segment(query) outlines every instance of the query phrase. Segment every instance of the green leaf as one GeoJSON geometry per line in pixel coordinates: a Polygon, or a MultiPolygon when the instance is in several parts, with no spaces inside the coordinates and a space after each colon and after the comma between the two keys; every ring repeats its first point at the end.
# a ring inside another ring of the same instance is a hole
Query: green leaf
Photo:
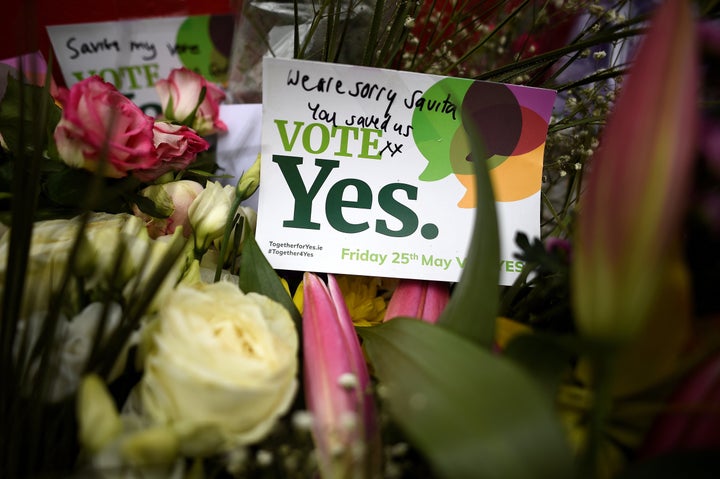
{"type": "Polygon", "coordinates": [[[168,218],[173,214],[174,210],[172,203],[166,192],[165,196],[170,203],[165,202],[162,196],[159,197],[157,202],[144,196],[137,194],[133,195],[131,200],[138,208],[142,212],[152,217],[162,219],[168,218]]]}
{"type": "Polygon", "coordinates": [[[426,455],[438,476],[446,478],[496,478],[500,479],[543,478],[561,479],[571,477],[573,470],[573,457],[553,408],[553,403],[535,381],[514,363],[492,354],[453,332],[424,322],[407,318],[397,318],[378,326],[357,329],[384,392],[381,396],[386,402],[392,416],[416,447],[426,455]]]}
{"type": "Polygon", "coordinates": [[[218,176],[214,173],[209,172],[197,169],[189,169],[185,171],[188,174],[190,174],[205,178],[214,178],[218,176]]]}
{"type": "Polygon", "coordinates": [[[461,278],[454,291],[450,301],[437,323],[490,349],[494,340],[495,323],[499,302],[499,239],[494,196],[486,163],[481,159],[486,157],[478,135],[473,133],[475,129],[471,119],[464,118],[464,123],[472,149],[472,156],[475,169],[477,199],[475,224],[465,266],[461,278]]]}
{"type": "Polygon", "coordinates": [[[56,164],[57,168],[50,169],[44,176],[43,192],[47,199],[55,205],[65,208],[91,209],[109,212],[130,212],[129,204],[136,199],[135,192],[141,183],[133,176],[117,179],[97,177],[94,173],[85,170],[69,167],[63,164],[56,164]]]}
{"type": "Polygon", "coordinates": [[[302,318],[292,299],[282,284],[279,277],[267,260],[257,244],[252,234],[248,234],[244,240],[242,252],[240,259],[239,287],[244,292],[254,292],[262,294],[282,304],[290,313],[295,323],[299,334],[301,334],[302,318]]]}
{"type": "Polygon", "coordinates": [[[29,84],[22,83],[8,73],[6,91],[0,102],[0,131],[10,150],[18,154],[22,147],[28,147],[39,148],[42,152],[47,146],[48,139],[52,137],[55,128],[61,117],[61,113],[59,108],[44,88],[29,84]],[[44,125],[38,125],[39,112],[42,107],[47,108],[47,117],[44,125]],[[28,142],[28,138],[20,138],[21,123],[26,135],[31,135],[35,144],[28,142]]]}
{"type": "Polygon", "coordinates": [[[539,333],[521,334],[512,339],[508,345],[503,351],[503,356],[515,361],[520,366],[546,391],[548,398],[552,400],[556,395],[564,374],[576,355],[574,348],[569,347],[556,337],[539,333]]]}
{"type": "Polygon", "coordinates": [[[92,179],[92,174],[84,170],[65,167],[46,175],[44,186],[44,190],[48,198],[54,203],[65,206],[79,207],[87,197],[92,179]]]}

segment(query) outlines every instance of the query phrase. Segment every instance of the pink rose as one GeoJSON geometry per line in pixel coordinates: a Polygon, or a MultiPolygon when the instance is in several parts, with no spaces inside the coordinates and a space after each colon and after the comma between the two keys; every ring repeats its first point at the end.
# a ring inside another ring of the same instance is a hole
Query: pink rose
{"type": "Polygon", "coordinates": [[[167,214],[168,218],[156,218],[141,212],[137,206],[133,204],[133,213],[144,221],[150,237],[155,238],[173,233],[178,226],[183,226],[183,235],[187,237],[192,231],[188,217],[188,211],[195,198],[204,190],[203,186],[192,180],[181,180],[162,184],[149,186],[142,190],[139,194],[151,200],[159,211],[167,214]]]}
{"type": "Polygon", "coordinates": [[[155,122],[153,129],[154,136],[153,141],[156,156],[159,160],[152,168],[135,170],[132,174],[142,181],[147,182],[151,181],[170,171],[177,171],[185,169],[188,165],[194,161],[198,153],[206,150],[210,147],[208,142],[196,134],[193,130],[186,126],[162,122],[155,122]]]}
{"type": "Polygon", "coordinates": [[[122,94],[111,84],[104,81],[99,76],[93,76],[73,85],[70,89],[60,88],[57,99],[63,106],[62,117],[55,130],[54,135],[58,150],[64,162],[71,166],[96,171],[103,156],[107,154],[107,160],[103,175],[118,178],[126,176],[128,171],[153,167],[158,160],[153,151],[153,119],[143,113],[135,104],[122,94]]]}
{"type": "Polygon", "coordinates": [[[168,78],[157,81],[155,85],[163,108],[163,113],[166,119],[175,122],[190,126],[201,135],[205,135],[227,130],[227,126],[219,119],[219,105],[225,98],[225,93],[216,85],[208,81],[202,76],[186,68],[173,69],[168,78]],[[203,86],[206,90],[205,97],[198,107],[203,86]]]}

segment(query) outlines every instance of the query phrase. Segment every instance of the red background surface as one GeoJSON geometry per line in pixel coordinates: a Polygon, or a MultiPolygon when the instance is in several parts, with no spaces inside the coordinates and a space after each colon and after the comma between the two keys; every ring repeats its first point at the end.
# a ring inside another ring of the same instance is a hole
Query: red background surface
{"type": "Polygon", "coordinates": [[[232,13],[234,9],[233,4],[238,4],[242,0],[11,0],[3,1],[0,7],[0,60],[40,50],[47,60],[50,47],[49,39],[45,27],[53,25],[132,19],[150,17],[232,13]]]}

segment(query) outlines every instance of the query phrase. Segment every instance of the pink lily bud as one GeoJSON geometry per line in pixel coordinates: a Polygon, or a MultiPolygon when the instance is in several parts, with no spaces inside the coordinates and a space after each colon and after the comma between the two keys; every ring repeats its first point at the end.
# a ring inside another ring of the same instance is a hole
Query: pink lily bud
{"type": "Polygon", "coordinates": [[[690,2],[686,0],[669,0],[661,5],[640,48],[601,138],[600,147],[592,161],[586,190],[581,200],[572,271],[573,302],[578,329],[585,337],[612,342],[622,342],[633,338],[641,329],[659,295],[663,275],[667,273],[671,247],[678,241],[687,201],[693,164],[698,112],[697,103],[699,80],[698,51],[690,2]]]}
{"type": "Polygon", "coordinates": [[[303,333],[305,392],[306,400],[313,417],[312,433],[316,445],[321,477],[326,478],[344,478],[354,477],[369,478],[378,476],[380,445],[375,407],[370,389],[370,377],[352,321],[334,276],[328,275],[328,287],[315,274],[305,273],[303,281],[303,333]]]}
{"type": "Polygon", "coordinates": [[[421,319],[430,323],[435,323],[449,301],[449,284],[442,282],[402,279],[398,284],[389,302],[384,319],[384,322],[396,317],[409,317],[421,319]]]}

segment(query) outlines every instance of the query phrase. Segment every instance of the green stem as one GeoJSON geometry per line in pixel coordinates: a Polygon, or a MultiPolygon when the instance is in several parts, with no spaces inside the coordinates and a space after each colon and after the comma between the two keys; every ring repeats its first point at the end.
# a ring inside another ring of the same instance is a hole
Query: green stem
{"type": "Polygon", "coordinates": [[[230,208],[227,219],[219,254],[219,259],[217,263],[214,279],[215,282],[219,281],[221,276],[225,256],[228,250],[230,241],[229,240],[233,229],[236,223],[235,216],[237,211],[243,199],[240,196],[236,195],[230,208]]]}
{"type": "Polygon", "coordinates": [[[379,31],[384,9],[384,0],[376,0],[375,8],[368,36],[368,40],[366,43],[365,50],[363,56],[362,65],[371,65],[378,38],[379,31]]]}
{"type": "MultiPolygon", "coordinates": [[[[326,0],[321,4],[319,9],[315,13],[313,20],[300,47],[296,54],[296,58],[301,59],[305,59],[306,51],[312,40],[324,17],[329,4],[328,0],[326,0]]],[[[295,36],[299,37],[299,31],[296,17],[296,22],[295,27],[296,31],[295,36]]]]}
{"type": "Polygon", "coordinates": [[[456,68],[463,63],[483,46],[488,41],[499,32],[500,32],[503,27],[515,17],[529,4],[529,0],[525,0],[519,5],[505,18],[485,37],[476,45],[470,49],[446,70],[449,72],[456,68]]]}
{"type": "Polygon", "coordinates": [[[561,58],[565,55],[586,49],[597,45],[635,36],[645,32],[640,28],[599,34],[588,39],[542,54],[514,63],[499,68],[478,76],[476,80],[486,80],[501,81],[515,77],[520,73],[523,73],[548,63],[551,63],[561,58]]]}
{"type": "Polygon", "coordinates": [[[596,352],[590,359],[593,373],[593,406],[590,411],[587,440],[586,447],[580,459],[578,478],[587,479],[598,478],[599,454],[603,439],[606,424],[612,410],[612,381],[615,365],[614,356],[611,350],[604,349],[596,352]]]}
{"type": "Polygon", "coordinates": [[[550,236],[557,236],[557,228],[561,225],[562,220],[553,205],[551,200],[550,200],[545,192],[542,192],[541,196],[542,200],[542,205],[549,210],[557,226],[555,228],[550,234],[550,236]]]}

